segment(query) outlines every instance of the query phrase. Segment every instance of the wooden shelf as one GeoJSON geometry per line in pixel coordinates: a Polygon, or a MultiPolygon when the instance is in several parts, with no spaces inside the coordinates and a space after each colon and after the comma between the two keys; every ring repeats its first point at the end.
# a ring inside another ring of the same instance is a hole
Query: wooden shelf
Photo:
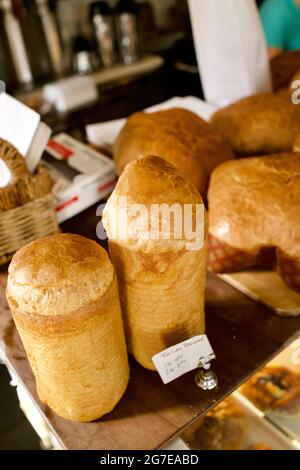
{"type": "MultiPolygon", "coordinates": [[[[74,423],[61,418],[39,402],[36,393],[34,378],[8,308],[5,298],[6,273],[3,269],[0,275],[0,340],[1,354],[35,401],[55,434],[64,447],[68,449],[103,449],[107,450],[120,449],[153,449],[160,448],[177,435],[186,427],[234,390],[251,375],[300,335],[300,318],[280,318],[265,307],[251,300],[213,274],[208,274],[206,294],[206,315],[207,333],[217,356],[213,366],[219,380],[219,386],[215,391],[205,392],[197,388],[194,382],[194,372],[189,373],[170,384],[164,386],[157,373],[145,370],[131,359],[131,377],[129,386],[124,396],[113,412],[98,421],[90,423],[74,423]]],[[[94,238],[97,220],[94,207],[63,225],[64,229],[94,238]]]]}

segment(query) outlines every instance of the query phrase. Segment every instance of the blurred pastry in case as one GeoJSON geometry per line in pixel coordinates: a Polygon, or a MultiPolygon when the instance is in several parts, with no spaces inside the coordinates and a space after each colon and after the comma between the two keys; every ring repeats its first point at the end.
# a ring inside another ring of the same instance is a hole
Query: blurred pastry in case
{"type": "Polygon", "coordinates": [[[237,155],[260,155],[280,152],[291,151],[293,147],[294,140],[300,128],[300,114],[297,108],[292,102],[285,99],[280,96],[268,93],[250,96],[242,99],[226,107],[215,112],[211,118],[211,123],[214,129],[222,135],[229,143],[237,155]]]}
{"type": "Polygon", "coordinates": [[[300,153],[300,129],[299,132],[296,136],[293,146],[293,151],[297,153],[300,153]]]}
{"type": "Polygon", "coordinates": [[[181,108],[175,108],[151,113],[138,112],[129,117],[120,132],[114,144],[114,158],[118,176],[122,173],[127,164],[140,158],[148,155],[161,156],[177,168],[182,175],[198,189],[203,197],[206,193],[209,177],[215,166],[224,161],[234,158],[233,152],[222,136],[216,132],[208,123],[192,112],[181,108]]]}
{"type": "Polygon", "coordinates": [[[300,375],[293,372],[287,368],[278,366],[277,367],[267,366],[251,377],[241,388],[242,394],[254,404],[258,408],[264,412],[268,412],[270,411],[286,415],[287,416],[291,416],[300,412],[300,375]]]}
{"type": "Polygon", "coordinates": [[[268,450],[273,450],[271,446],[263,442],[257,442],[259,443],[252,444],[245,450],[261,450],[265,451],[268,450]]]}
{"type": "Polygon", "coordinates": [[[238,405],[232,397],[228,397],[206,414],[203,421],[197,422],[188,429],[182,436],[192,450],[243,450],[246,443],[248,428],[248,419],[246,414],[242,407],[238,405]]]}

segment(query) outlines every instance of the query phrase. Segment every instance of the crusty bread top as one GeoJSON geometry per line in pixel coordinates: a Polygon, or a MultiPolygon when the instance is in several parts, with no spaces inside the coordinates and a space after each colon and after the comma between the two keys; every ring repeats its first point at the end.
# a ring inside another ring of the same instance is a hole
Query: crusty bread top
{"type": "Polygon", "coordinates": [[[296,134],[300,131],[300,114],[295,105],[280,96],[269,93],[263,93],[244,98],[214,113],[211,119],[211,123],[215,130],[221,134],[226,138],[233,149],[239,154],[251,155],[291,151],[296,134]]]}
{"type": "Polygon", "coordinates": [[[300,129],[299,132],[296,136],[293,146],[293,151],[300,154],[300,129]]]}
{"type": "Polygon", "coordinates": [[[101,298],[106,292],[112,283],[114,271],[106,251],[95,242],[79,235],[69,234],[59,234],[40,239],[29,244],[20,249],[14,256],[10,264],[7,288],[7,294],[21,312],[47,316],[63,315],[73,311],[101,298]]]}
{"type": "Polygon", "coordinates": [[[284,87],[288,86],[289,82],[293,76],[300,68],[299,66],[300,62],[300,53],[299,49],[294,51],[285,51],[276,56],[270,61],[272,81],[273,85],[273,91],[276,92],[284,87]]]}
{"type": "MultiPolygon", "coordinates": [[[[121,243],[130,244],[131,248],[135,246],[138,250],[142,247],[150,249],[155,247],[159,249],[178,249],[180,242],[185,239],[183,234],[182,240],[174,240],[173,233],[170,233],[170,240],[161,240],[157,243],[149,241],[148,233],[151,228],[151,224],[147,225],[142,217],[136,217],[136,213],[130,213],[130,207],[134,204],[142,204],[150,210],[152,204],[166,204],[170,206],[177,204],[182,207],[185,204],[190,204],[192,208],[193,225],[195,222],[194,212],[197,204],[203,205],[202,199],[199,193],[193,185],[183,178],[175,167],[163,159],[155,156],[146,156],[127,165],[106,205],[103,215],[103,224],[108,234],[109,240],[115,238],[112,232],[112,224],[117,223],[116,216],[117,211],[121,208],[126,210],[130,227],[134,233],[134,237],[138,235],[137,239],[131,237],[129,232],[128,237],[117,240],[121,243]],[[123,197],[126,197],[126,204],[124,205],[123,197]]],[[[206,212],[204,216],[206,219],[206,212]]]]}
{"type": "Polygon", "coordinates": [[[234,247],[246,252],[256,253],[261,247],[278,247],[287,255],[294,257],[300,257],[300,154],[285,153],[270,156],[246,158],[224,163],[214,170],[212,175],[208,194],[209,208],[209,230],[212,235],[234,247]]]}
{"type": "Polygon", "coordinates": [[[214,167],[221,162],[234,158],[232,151],[221,135],[217,134],[208,123],[193,113],[184,109],[176,108],[152,113],[138,112],[129,117],[119,134],[114,145],[114,157],[118,176],[122,173],[127,164],[143,156],[152,155],[161,156],[172,164],[204,195],[207,188],[209,175],[214,167]]]}

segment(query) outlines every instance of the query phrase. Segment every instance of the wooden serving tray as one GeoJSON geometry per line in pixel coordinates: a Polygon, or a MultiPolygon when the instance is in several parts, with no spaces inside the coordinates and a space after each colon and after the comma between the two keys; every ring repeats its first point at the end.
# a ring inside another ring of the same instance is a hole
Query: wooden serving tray
{"type": "Polygon", "coordinates": [[[290,289],[275,271],[266,271],[252,270],[250,271],[243,271],[235,273],[218,275],[223,280],[241,292],[245,294],[254,300],[258,301],[266,305],[276,312],[278,315],[285,316],[295,316],[300,315],[300,294],[290,289]]]}

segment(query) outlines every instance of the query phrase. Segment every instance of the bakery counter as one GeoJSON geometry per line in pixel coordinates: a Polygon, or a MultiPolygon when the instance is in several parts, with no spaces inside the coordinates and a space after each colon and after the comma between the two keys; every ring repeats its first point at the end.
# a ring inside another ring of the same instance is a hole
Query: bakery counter
{"type": "MultiPolygon", "coordinates": [[[[206,290],[206,315],[207,333],[216,354],[216,359],[213,363],[213,370],[217,373],[219,384],[214,391],[202,391],[195,385],[194,378],[195,372],[189,373],[167,385],[163,384],[157,373],[142,368],[131,358],[130,363],[130,381],[127,391],[113,412],[94,422],[88,423],[76,423],[61,418],[38,400],[34,378],[5,299],[6,271],[3,267],[0,276],[0,341],[1,355],[11,372],[28,392],[62,448],[71,449],[159,449],[179,434],[193,422],[234,390],[250,376],[300,335],[300,317],[284,318],[277,316],[265,307],[242,294],[213,274],[208,275],[206,290]]],[[[63,224],[63,230],[80,234],[95,239],[95,228],[98,221],[95,206],[63,224]]]]}

